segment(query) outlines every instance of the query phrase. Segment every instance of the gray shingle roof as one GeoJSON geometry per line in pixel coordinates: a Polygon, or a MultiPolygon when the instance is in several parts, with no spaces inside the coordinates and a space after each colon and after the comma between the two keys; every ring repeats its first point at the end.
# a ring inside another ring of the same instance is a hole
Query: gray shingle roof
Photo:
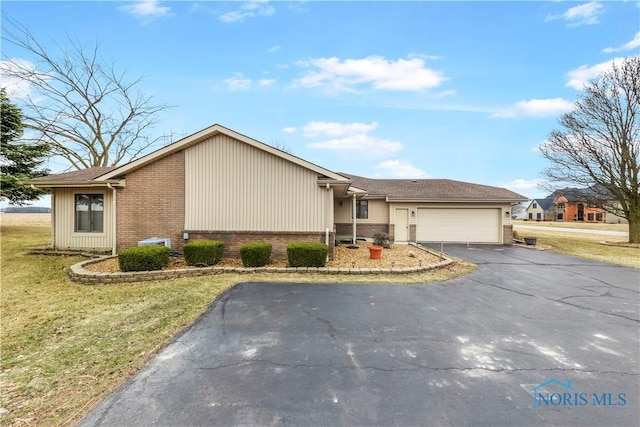
{"type": "Polygon", "coordinates": [[[36,184],[34,183],[63,182],[80,182],[93,180],[115,169],[117,167],[94,167],[90,168],[58,174],[55,174],[42,177],[34,178],[27,182],[36,184]]]}
{"type": "Polygon", "coordinates": [[[503,201],[524,201],[528,198],[503,188],[444,179],[372,179],[340,172],[339,174],[352,180],[352,186],[365,190],[372,196],[386,196],[390,199],[403,200],[442,200],[461,201],[488,200],[503,201]]]}
{"type": "Polygon", "coordinates": [[[540,208],[546,211],[550,210],[553,206],[553,203],[555,199],[555,197],[547,197],[542,199],[535,199],[534,202],[536,202],[540,208]]]}

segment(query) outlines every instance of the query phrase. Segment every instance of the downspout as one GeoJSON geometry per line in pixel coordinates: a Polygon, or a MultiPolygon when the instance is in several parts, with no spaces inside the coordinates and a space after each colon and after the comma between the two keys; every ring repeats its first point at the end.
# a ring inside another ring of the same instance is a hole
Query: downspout
{"type": "Polygon", "coordinates": [[[107,183],[107,187],[113,190],[112,211],[112,254],[114,257],[117,253],[116,247],[117,229],[116,231],[117,224],[116,217],[117,213],[116,200],[117,195],[117,191],[115,187],[113,187],[111,183],[107,183]]]}
{"type": "Polygon", "coordinates": [[[357,237],[356,230],[356,209],[357,211],[356,202],[356,194],[353,195],[352,208],[352,244],[356,245],[356,235],[357,237]]]}
{"type": "MultiPolygon", "coordinates": [[[[53,191],[51,191],[51,244],[52,248],[55,248],[55,223],[56,225],[55,218],[55,196],[53,191]]],[[[31,183],[30,187],[35,190],[37,188],[32,184],[31,183]]]]}
{"type": "Polygon", "coordinates": [[[329,224],[331,215],[330,212],[330,184],[326,182],[326,191],[327,189],[326,198],[326,216],[325,239],[325,243],[329,248],[329,224]]]}

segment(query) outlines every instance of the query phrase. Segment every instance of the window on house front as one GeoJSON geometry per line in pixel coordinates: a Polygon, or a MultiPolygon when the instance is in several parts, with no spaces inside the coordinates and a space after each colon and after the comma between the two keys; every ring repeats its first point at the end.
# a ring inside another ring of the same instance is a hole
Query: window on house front
{"type": "Polygon", "coordinates": [[[103,232],[104,206],[104,198],[103,194],[75,194],[75,232],[103,232]]]}
{"type": "Polygon", "coordinates": [[[533,203],[532,206],[533,209],[537,209],[537,204],[535,203],[533,203]]]}
{"type": "Polygon", "coordinates": [[[596,221],[603,221],[603,214],[601,213],[596,213],[596,221]]]}
{"type": "Polygon", "coordinates": [[[356,218],[359,219],[368,219],[368,201],[366,200],[357,200],[356,203],[356,218]]]}
{"type": "Polygon", "coordinates": [[[558,213],[557,215],[557,219],[558,221],[562,221],[563,219],[563,213],[558,213]]]}
{"type": "Polygon", "coordinates": [[[564,203],[558,203],[557,205],[557,209],[564,209],[564,203]]]}
{"type": "Polygon", "coordinates": [[[594,214],[592,213],[588,213],[587,216],[587,220],[589,221],[593,221],[594,219],[594,214]]]}

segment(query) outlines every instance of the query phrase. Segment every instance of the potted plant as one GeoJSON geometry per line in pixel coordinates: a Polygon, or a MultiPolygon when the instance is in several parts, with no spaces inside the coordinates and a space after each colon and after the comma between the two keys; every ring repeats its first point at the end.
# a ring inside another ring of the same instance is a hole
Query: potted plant
{"type": "Polygon", "coordinates": [[[370,256],[371,259],[381,259],[382,249],[390,247],[389,236],[384,233],[375,233],[373,236],[373,245],[369,246],[370,256]]]}
{"type": "Polygon", "coordinates": [[[537,237],[526,237],[524,238],[526,245],[531,245],[535,246],[537,242],[537,237]]]}

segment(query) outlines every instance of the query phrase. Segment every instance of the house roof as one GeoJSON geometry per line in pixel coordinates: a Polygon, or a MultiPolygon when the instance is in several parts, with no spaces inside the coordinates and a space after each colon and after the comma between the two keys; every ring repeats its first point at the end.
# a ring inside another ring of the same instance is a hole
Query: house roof
{"type": "Polygon", "coordinates": [[[56,181],[63,182],[74,182],[92,180],[102,175],[115,169],[115,167],[91,167],[93,168],[84,169],[58,174],[35,178],[32,179],[28,182],[49,182],[54,176],[56,181]]]}
{"type": "Polygon", "coordinates": [[[356,187],[367,191],[369,197],[384,196],[389,200],[399,201],[404,200],[447,201],[500,201],[519,202],[528,200],[524,196],[503,188],[444,179],[372,179],[340,172],[339,174],[348,178],[352,181],[352,187],[356,187]]]}
{"type": "Polygon", "coordinates": [[[584,202],[588,200],[593,200],[602,199],[604,196],[606,199],[606,190],[603,189],[599,192],[592,188],[565,188],[554,191],[551,195],[547,196],[555,199],[559,196],[564,196],[567,202],[584,202]]]}
{"type": "Polygon", "coordinates": [[[540,208],[544,211],[547,211],[551,209],[556,198],[548,196],[550,197],[535,199],[530,203],[537,203],[540,208]]]}
{"type": "Polygon", "coordinates": [[[326,180],[335,181],[346,184],[348,180],[336,173],[293,155],[261,142],[224,127],[218,124],[215,124],[211,126],[157,150],[139,159],[119,167],[104,175],[101,179],[110,179],[122,176],[128,173],[171,154],[189,147],[219,134],[226,135],[262,150],[311,170],[317,173],[326,180]]]}
{"type": "Polygon", "coordinates": [[[45,188],[59,186],[68,186],[72,184],[83,185],[105,185],[109,183],[123,183],[121,179],[129,173],[172,154],[219,134],[223,134],[306,168],[318,174],[318,182],[323,185],[326,183],[334,186],[338,191],[346,192],[349,185],[349,179],[298,157],[253,139],[217,124],[209,127],[159,149],[141,158],[117,167],[99,167],[66,173],[47,176],[30,180],[26,183],[45,188]]]}
{"type": "Polygon", "coordinates": [[[110,167],[95,167],[63,173],[34,178],[31,179],[26,182],[27,184],[42,185],[44,184],[49,185],[62,185],[81,184],[96,180],[99,177],[117,168],[112,166],[110,167]]]}

